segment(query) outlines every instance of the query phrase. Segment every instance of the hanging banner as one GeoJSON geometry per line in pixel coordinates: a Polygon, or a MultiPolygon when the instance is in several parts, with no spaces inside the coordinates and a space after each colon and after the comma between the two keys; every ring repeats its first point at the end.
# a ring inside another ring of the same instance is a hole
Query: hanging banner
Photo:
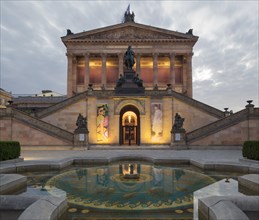
{"type": "Polygon", "coordinates": [[[163,119],[162,104],[160,103],[152,103],[151,106],[151,136],[154,137],[162,137],[163,129],[163,119]]]}
{"type": "Polygon", "coordinates": [[[108,113],[108,104],[100,104],[102,105],[97,105],[97,125],[97,141],[100,142],[107,141],[108,139],[108,130],[109,126],[108,113]]]}

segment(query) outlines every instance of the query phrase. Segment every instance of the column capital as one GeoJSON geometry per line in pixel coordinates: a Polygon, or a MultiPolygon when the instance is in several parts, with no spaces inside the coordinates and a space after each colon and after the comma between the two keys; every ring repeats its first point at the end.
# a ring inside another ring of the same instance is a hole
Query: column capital
{"type": "Polygon", "coordinates": [[[77,62],[77,60],[76,56],[72,56],[73,65],[74,64],[78,63],[77,62]]]}
{"type": "Polygon", "coordinates": [[[143,54],[141,53],[135,53],[136,58],[137,57],[139,57],[143,54]]]}
{"type": "Polygon", "coordinates": [[[85,58],[86,57],[89,57],[90,55],[90,53],[84,53],[85,58]]]}
{"type": "Polygon", "coordinates": [[[101,57],[104,58],[108,57],[107,56],[107,53],[101,53],[101,57]]]}
{"type": "Polygon", "coordinates": [[[169,55],[171,58],[175,57],[176,54],[173,52],[171,53],[169,53],[169,55]]]}
{"type": "Polygon", "coordinates": [[[192,52],[186,54],[187,58],[191,57],[195,54],[192,52]]]}
{"type": "Polygon", "coordinates": [[[117,55],[120,59],[121,58],[125,55],[122,53],[117,53],[117,55]]]}
{"type": "Polygon", "coordinates": [[[157,52],[153,53],[152,52],[153,57],[158,57],[159,53],[157,52]]]}
{"type": "Polygon", "coordinates": [[[71,53],[67,52],[66,55],[68,57],[72,57],[75,56],[71,53]]]}

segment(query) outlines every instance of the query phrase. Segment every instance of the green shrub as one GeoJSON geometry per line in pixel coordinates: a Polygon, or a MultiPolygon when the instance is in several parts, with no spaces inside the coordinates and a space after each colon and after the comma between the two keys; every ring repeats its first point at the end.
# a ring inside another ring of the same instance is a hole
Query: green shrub
{"type": "Polygon", "coordinates": [[[0,161],[2,161],[6,160],[19,158],[20,154],[20,143],[16,141],[0,141],[0,161]]]}
{"type": "Polygon", "coordinates": [[[243,152],[243,157],[245,157],[249,159],[256,160],[258,160],[259,162],[259,141],[245,141],[243,145],[242,154],[243,152]]]}

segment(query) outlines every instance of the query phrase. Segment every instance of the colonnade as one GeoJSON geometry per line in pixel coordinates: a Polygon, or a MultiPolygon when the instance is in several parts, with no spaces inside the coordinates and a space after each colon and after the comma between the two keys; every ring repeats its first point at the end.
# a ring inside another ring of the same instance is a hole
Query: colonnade
{"type": "MultiPolygon", "coordinates": [[[[152,53],[153,54],[136,53],[135,56],[136,61],[135,68],[137,75],[138,73],[141,79],[141,56],[148,56],[153,58],[153,86],[158,85],[159,87],[158,78],[158,63],[159,55],[163,55],[169,57],[170,67],[170,78],[168,84],[172,84],[173,91],[176,86],[181,86],[183,91],[187,96],[192,97],[192,53],[186,54],[178,54],[172,53],[168,54],[152,53]],[[183,78],[182,85],[176,85],[175,78],[175,73],[174,69],[175,65],[175,56],[182,55],[183,57],[183,69],[182,76],[183,78]]],[[[81,90],[86,90],[90,81],[89,82],[90,65],[89,67],[90,61],[90,57],[93,55],[98,55],[95,53],[75,54],[67,53],[68,64],[67,69],[68,73],[67,78],[67,93],[68,97],[70,97],[77,93],[83,91],[79,91],[77,83],[77,58],[83,56],[85,65],[84,70],[85,74],[84,75],[84,82],[83,89],[80,85],[81,90]]],[[[106,65],[107,57],[111,55],[114,56],[114,55],[118,57],[118,79],[120,74],[122,74],[124,66],[123,63],[123,53],[114,54],[114,53],[109,54],[107,53],[102,53],[97,56],[101,58],[102,68],[101,86],[105,88],[107,87],[106,78],[106,65]]],[[[116,83],[114,81],[114,86],[116,83]]]]}

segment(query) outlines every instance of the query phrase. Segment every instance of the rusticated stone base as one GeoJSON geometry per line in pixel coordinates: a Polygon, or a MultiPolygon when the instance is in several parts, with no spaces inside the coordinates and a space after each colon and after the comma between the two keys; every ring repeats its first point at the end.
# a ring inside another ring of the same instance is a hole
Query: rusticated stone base
{"type": "Polygon", "coordinates": [[[74,134],[74,145],[73,149],[87,149],[87,150],[89,149],[88,134],[80,133],[78,134],[74,134]]]}
{"type": "Polygon", "coordinates": [[[171,132],[171,148],[174,149],[179,150],[184,149],[188,149],[188,148],[186,144],[186,139],[185,130],[182,130],[178,132],[171,132]]]}

